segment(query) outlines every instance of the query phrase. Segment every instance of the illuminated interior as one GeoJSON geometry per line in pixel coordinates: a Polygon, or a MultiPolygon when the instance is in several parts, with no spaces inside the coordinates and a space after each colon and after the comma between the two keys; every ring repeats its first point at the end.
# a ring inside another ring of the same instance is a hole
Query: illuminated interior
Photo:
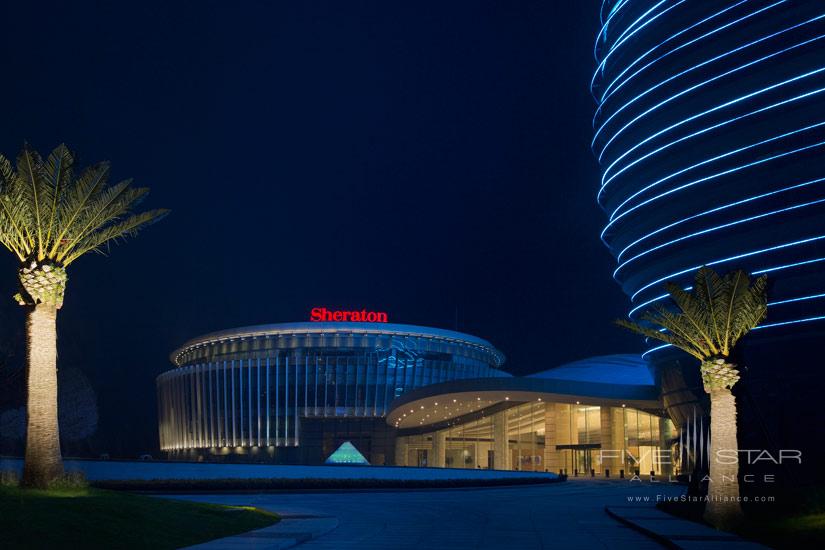
{"type": "Polygon", "coordinates": [[[675,431],[669,419],[625,406],[606,406],[548,402],[537,399],[529,402],[510,405],[507,401],[488,407],[475,407],[469,402],[462,406],[455,402],[449,410],[466,411],[456,420],[402,430],[396,440],[396,465],[409,466],[558,472],[572,476],[649,474],[668,475],[673,472],[674,460],[671,453],[675,431]]]}

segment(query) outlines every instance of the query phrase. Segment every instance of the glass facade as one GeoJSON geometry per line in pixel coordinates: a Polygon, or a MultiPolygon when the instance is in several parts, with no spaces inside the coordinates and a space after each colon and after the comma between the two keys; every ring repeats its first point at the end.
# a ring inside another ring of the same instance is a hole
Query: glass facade
{"type": "Polygon", "coordinates": [[[293,447],[302,444],[302,419],[376,418],[385,416],[390,402],[410,389],[457,379],[508,376],[496,368],[504,361],[500,352],[472,337],[462,340],[459,334],[437,331],[430,335],[422,334],[423,329],[413,332],[383,330],[354,332],[348,325],[338,331],[316,331],[311,327],[290,327],[251,337],[208,341],[185,347],[173,356],[179,367],[160,375],[157,382],[161,450],[261,447],[293,447]]]}
{"type": "Polygon", "coordinates": [[[508,408],[492,407],[466,419],[435,430],[426,428],[401,431],[396,440],[396,464],[406,466],[496,469],[561,472],[570,475],[618,475],[622,469],[627,475],[672,474],[675,459],[671,452],[675,431],[669,419],[631,408],[532,401],[514,405],[508,408]]]}

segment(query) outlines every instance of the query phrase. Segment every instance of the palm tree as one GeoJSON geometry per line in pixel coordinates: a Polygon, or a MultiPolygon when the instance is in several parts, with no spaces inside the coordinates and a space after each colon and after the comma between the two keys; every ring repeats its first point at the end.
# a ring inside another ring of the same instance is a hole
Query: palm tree
{"type": "MultiPolygon", "coordinates": [[[[668,343],[688,353],[699,360],[704,389],[710,396],[711,448],[714,452],[737,449],[736,402],[731,390],[739,379],[738,367],[729,361],[730,355],[738,341],[765,318],[767,310],[766,286],[767,278],[763,275],[752,282],[747,273],[741,270],[728,273],[722,278],[709,268],[703,267],[697,273],[690,293],[673,282],[665,285],[679,312],[658,305],[642,315],[643,325],[625,320],[616,320],[617,324],[645,336],[668,343]]],[[[720,529],[729,529],[739,522],[742,513],[739,503],[738,464],[710,459],[708,502],[704,514],[705,520],[720,529]]]]}
{"type": "Polygon", "coordinates": [[[132,210],[148,192],[148,188],[132,188],[130,179],[108,186],[109,166],[105,161],[89,167],[74,176],[73,155],[64,144],[55,148],[45,161],[29,145],[25,145],[16,160],[16,169],[0,154],[0,242],[16,256],[20,263],[19,274],[20,290],[15,296],[18,303],[27,308],[27,425],[23,485],[44,488],[63,474],[59,437],[57,407],[57,356],[56,315],[62,305],[67,281],[66,267],[89,251],[104,252],[110,243],[136,232],[163,217],[167,210],[155,210],[134,214],[132,210]]]}

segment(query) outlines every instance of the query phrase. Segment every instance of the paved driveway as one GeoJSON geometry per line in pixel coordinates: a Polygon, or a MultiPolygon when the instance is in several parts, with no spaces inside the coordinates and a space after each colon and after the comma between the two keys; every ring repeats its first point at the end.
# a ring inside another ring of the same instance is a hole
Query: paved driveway
{"type": "Polygon", "coordinates": [[[610,518],[604,511],[604,506],[628,504],[628,498],[681,493],[681,487],[666,484],[632,483],[626,480],[591,480],[587,479],[549,485],[478,489],[284,494],[231,495],[203,495],[179,497],[193,500],[229,504],[249,504],[277,512],[334,515],[340,521],[337,529],[315,540],[300,545],[300,550],[323,549],[411,549],[415,550],[505,548],[509,549],[572,548],[632,548],[637,550],[660,547],[657,543],[610,518]]]}

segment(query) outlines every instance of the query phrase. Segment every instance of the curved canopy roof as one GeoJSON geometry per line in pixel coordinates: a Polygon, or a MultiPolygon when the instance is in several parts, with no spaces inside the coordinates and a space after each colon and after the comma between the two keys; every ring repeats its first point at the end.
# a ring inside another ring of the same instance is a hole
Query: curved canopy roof
{"type": "Polygon", "coordinates": [[[529,375],[530,378],[536,378],[632,385],[653,385],[655,382],[648,363],[637,354],[617,354],[613,355],[597,356],[572,362],[541,372],[529,375]]]}
{"type": "Polygon", "coordinates": [[[535,401],[611,406],[626,406],[641,409],[660,409],[659,390],[645,362],[636,356],[617,355],[585,359],[529,376],[522,377],[470,379],[452,381],[422,387],[409,392],[394,400],[387,416],[387,423],[401,429],[448,423],[458,418],[507,401],[514,404],[535,401]]]}

